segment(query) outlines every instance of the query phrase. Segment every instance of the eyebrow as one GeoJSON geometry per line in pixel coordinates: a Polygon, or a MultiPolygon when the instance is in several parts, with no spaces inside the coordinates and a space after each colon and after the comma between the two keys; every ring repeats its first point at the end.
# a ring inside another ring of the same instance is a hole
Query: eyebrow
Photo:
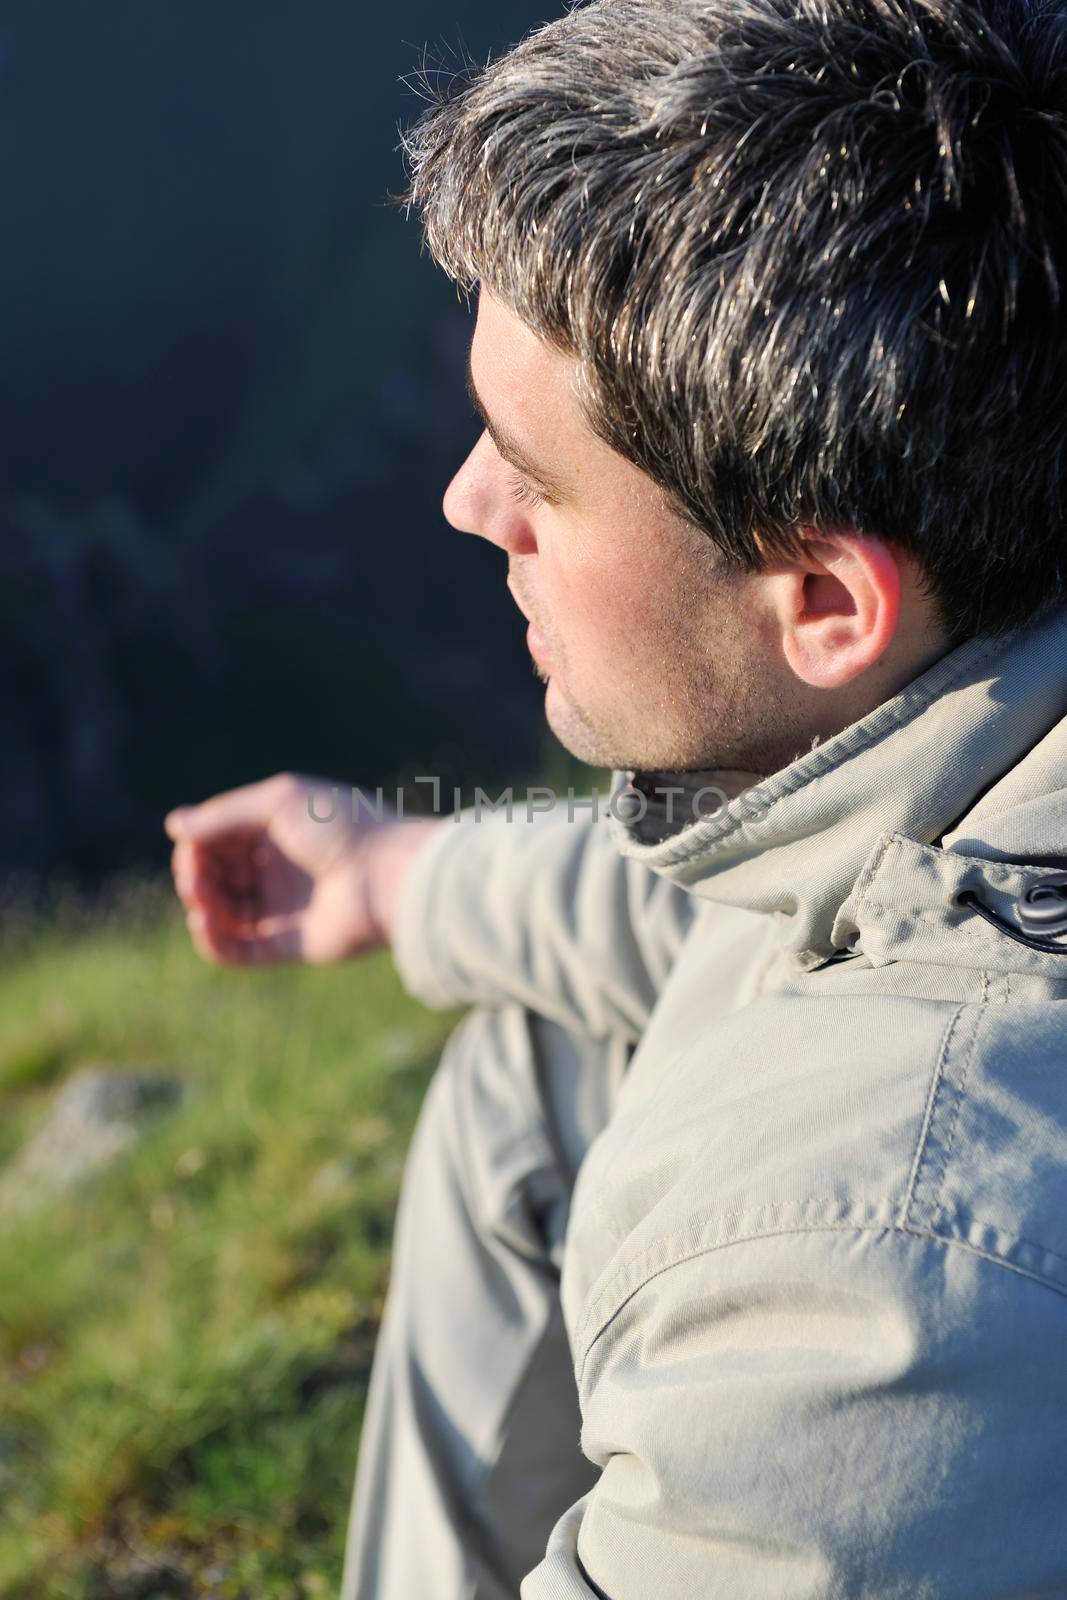
{"type": "Polygon", "coordinates": [[[503,459],[555,499],[565,499],[567,491],[557,478],[530,458],[518,442],[493,422],[478,392],[474,382],[471,353],[468,352],[466,375],[467,390],[472,405],[498,452],[503,459]]]}

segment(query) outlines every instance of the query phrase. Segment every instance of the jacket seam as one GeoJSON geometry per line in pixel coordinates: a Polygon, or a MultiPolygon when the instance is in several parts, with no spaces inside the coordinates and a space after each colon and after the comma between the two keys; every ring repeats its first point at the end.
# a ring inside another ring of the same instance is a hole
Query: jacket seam
{"type": "Polygon", "coordinates": [[[989,991],[989,972],[981,971],[982,988],[980,1001],[960,1006],[951,1020],[940,1051],[918,1148],[910,1176],[904,1205],[900,1214],[900,1225],[906,1227],[919,1212],[925,1212],[931,1223],[941,1208],[943,1192],[969,1073],[974,1058],[989,991]],[[924,1204],[918,1195],[933,1133],[943,1116],[948,1116],[943,1136],[945,1143],[937,1176],[931,1171],[926,1174],[926,1181],[932,1192],[924,1204]],[[947,1074],[959,1023],[965,1012],[972,1014],[972,1024],[958,1080],[954,1082],[947,1074]],[[943,1113],[942,1107],[950,1090],[956,1097],[951,1109],[943,1113]]]}
{"type": "MultiPolygon", "coordinates": [[[[963,1222],[1001,1234],[1014,1245],[1019,1245],[1058,1262],[1067,1263],[1067,1256],[1023,1235],[1005,1233],[1001,1225],[990,1220],[978,1216],[965,1206],[962,1206],[953,1214],[963,1222]]],[[[938,1229],[932,1229],[940,1238],[965,1244],[969,1241],[958,1241],[956,1235],[946,1233],[938,1229]]],[[[952,1220],[953,1215],[943,1205],[940,1209],[940,1214],[946,1225],[952,1220]]]]}
{"type": "Polygon", "coordinates": [[[865,902],[869,891],[873,886],[882,868],[888,853],[900,836],[898,833],[889,832],[882,835],[873,854],[862,871],[852,891],[857,898],[857,908],[865,902]]]}
{"type": "MultiPolygon", "coordinates": [[[[815,1204],[827,1204],[809,1199],[803,1200],[793,1199],[705,1218],[704,1223],[716,1224],[722,1229],[731,1229],[731,1236],[686,1249],[672,1260],[648,1273],[637,1287],[678,1263],[736,1242],[743,1242],[760,1237],[764,1234],[791,1233],[817,1227],[840,1228],[869,1226],[883,1228],[892,1225],[891,1215],[867,1224],[848,1222],[820,1224],[798,1223],[794,1226],[762,1229],[757,1226],[747,1233],[739,1231],[752,1219],[765,1218],[770,1224],[787,1212],[815,1204]]],[[[585,1328],[595,1320],[598,1308],[628,1273],[641,1267],[654,1252],[676,1245],[692,1231],[694,1223],[659,1236],[620,1264],[585,1309],[578,1323],[575,1342],[580,1345],[585,1328]]]]}
{"type": "MultiPolygon", "coordinates": [[[[1037,873],[1051,874],[1059,869],[1051,867],[1039,867],[1012,860],[1003,860],[966,853],[951,847],[942,847],[917,840],[906,834],[897,831],[885,835],[886,847],[906,847],[909,853],[924,858],[934,865],[943,865],[961,869],[960,876],[969,867],[979,868],[984,879],[991,883],[1023,884],[1032,880],[1037,873]]],[[[867,879],[866,874],[857,881],[857,890],[862,889],[867,879]]],[[[877,864],[880,869],[882,863],[880,858],[877,864]]]]}
{"type": "MultiPolygon", "coordinates": [[[[941,1208],[942,1196],[947,1178],[950,1158],[964,1097],[968,1075],[974,1059],[983,1012],[979,1011],[975,1019],[965,1057],[961,1068],[959,1080],[955,1086],[956,1098],[947,1132],[940,1174],[931,1205],[931,1220],[941,1208]]],[[[984,970],[981,974],[982,990],[979,1005],[983,1007],[988,998],[989,986],[989,975],[984,970]]],[[[946,1064],[948,1055],[946,1050],[946,1064]]]]}
{"type": "Polygon", "coordinates": [[[905,1226],[914,1201],[915,1191],[935,1118],[936,1109],[943,1085],[945,1065],[953,1037],[966,1005],[959,1005],[950,1018],[944,1033],[932,1077],[922,1126],[899,1218],[899,1226],[905,1226]]]}
{"type": "MultiPolygon", "coordinates": [[[[857,910],[879,917],[891,918],[898,922],[907,920],[917,924],[926,923],[945,931],[945,918],[943,909],[913,907],[887,906],[864,898],[857,902],[857,910]]],[[[990,934],[979,929],[973,931],[962,923],[951,927],[951,935],[954,942],[961,941],[989,946],[991,939],[990,934]]],[[[1067,944],[1063,951],[1067,955],[1067,944]]]]}
{"type": "MultiPolygon", "coordinates": [[[[957,1248],[1067,1299],[1067,1285],[1040,1273],[1026,1268],[962,1239],[937,1232],[932,1228],[889,1222],[805,1224],[801,1226],[765,1229],[755,1233],[708,1244],[680,1256],[649,1273],[629,1290],[588,1341],[580,1343],[581,1354],[575,1366],[576,1382],[581,1385],[589,1356],[602,1336],[630,1302],[650,1283],[680,1265],[717,1251],[765,1239],[832,1232],[863,1234],[893,1234],[920,1239],[945,1248],[957,1248]]],[[[607,1293],[606,1288],[598,1298],[598,1302],[607,1293]]]]}

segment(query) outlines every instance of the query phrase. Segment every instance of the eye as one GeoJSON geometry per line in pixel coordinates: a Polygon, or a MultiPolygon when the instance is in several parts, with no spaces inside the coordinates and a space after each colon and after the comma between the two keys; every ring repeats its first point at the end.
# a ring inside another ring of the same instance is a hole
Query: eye
{"type": "Polygon", "coordinates": [[[546,496],[515,471],[510,476],[509,488],[514,499],[522,504],[535,508],[545,503],[546,496]]]}

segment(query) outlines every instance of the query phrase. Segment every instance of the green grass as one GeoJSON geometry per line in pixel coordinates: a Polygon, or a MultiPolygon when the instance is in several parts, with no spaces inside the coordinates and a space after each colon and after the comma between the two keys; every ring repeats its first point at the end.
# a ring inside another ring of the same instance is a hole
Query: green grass
{"type": "Polygon", "coordinates": [[[187,1089],[179,1106],[156,1114],[140,1144],[77,1191],[0,1224],[0,1597],[11,1600],[86,1600],[164,1593],[301,1600],[336,1592],[366,1379],[386,1281],[392,1219],[406,1145],[432,1066],[453,1018],[428,1015],[405,998],[386,955],[333,969],[230,972],[210,968],[193,954],[169,894],[151,887],[124,891],[107,910],[26,922],[0,953],[0,1169],[47,1112],[57,1085],[83,1064],[136,1065],[178,1073],[187,1089]]]}

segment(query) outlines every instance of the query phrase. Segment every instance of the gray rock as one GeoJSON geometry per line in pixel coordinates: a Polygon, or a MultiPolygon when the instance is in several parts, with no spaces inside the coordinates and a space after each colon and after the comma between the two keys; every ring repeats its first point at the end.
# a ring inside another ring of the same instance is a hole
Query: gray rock
{"type": "Polygon", "coordinates": [[[182,1081],[168,1073],[92,1066],[79,1069],[57,1092],[46,1121],[0,1174],[0,1218],[25,1212],[51,1196],[73,1188],[135,1144],[152,1115],[176,1103],[182,1095],[182,1081]]]}

